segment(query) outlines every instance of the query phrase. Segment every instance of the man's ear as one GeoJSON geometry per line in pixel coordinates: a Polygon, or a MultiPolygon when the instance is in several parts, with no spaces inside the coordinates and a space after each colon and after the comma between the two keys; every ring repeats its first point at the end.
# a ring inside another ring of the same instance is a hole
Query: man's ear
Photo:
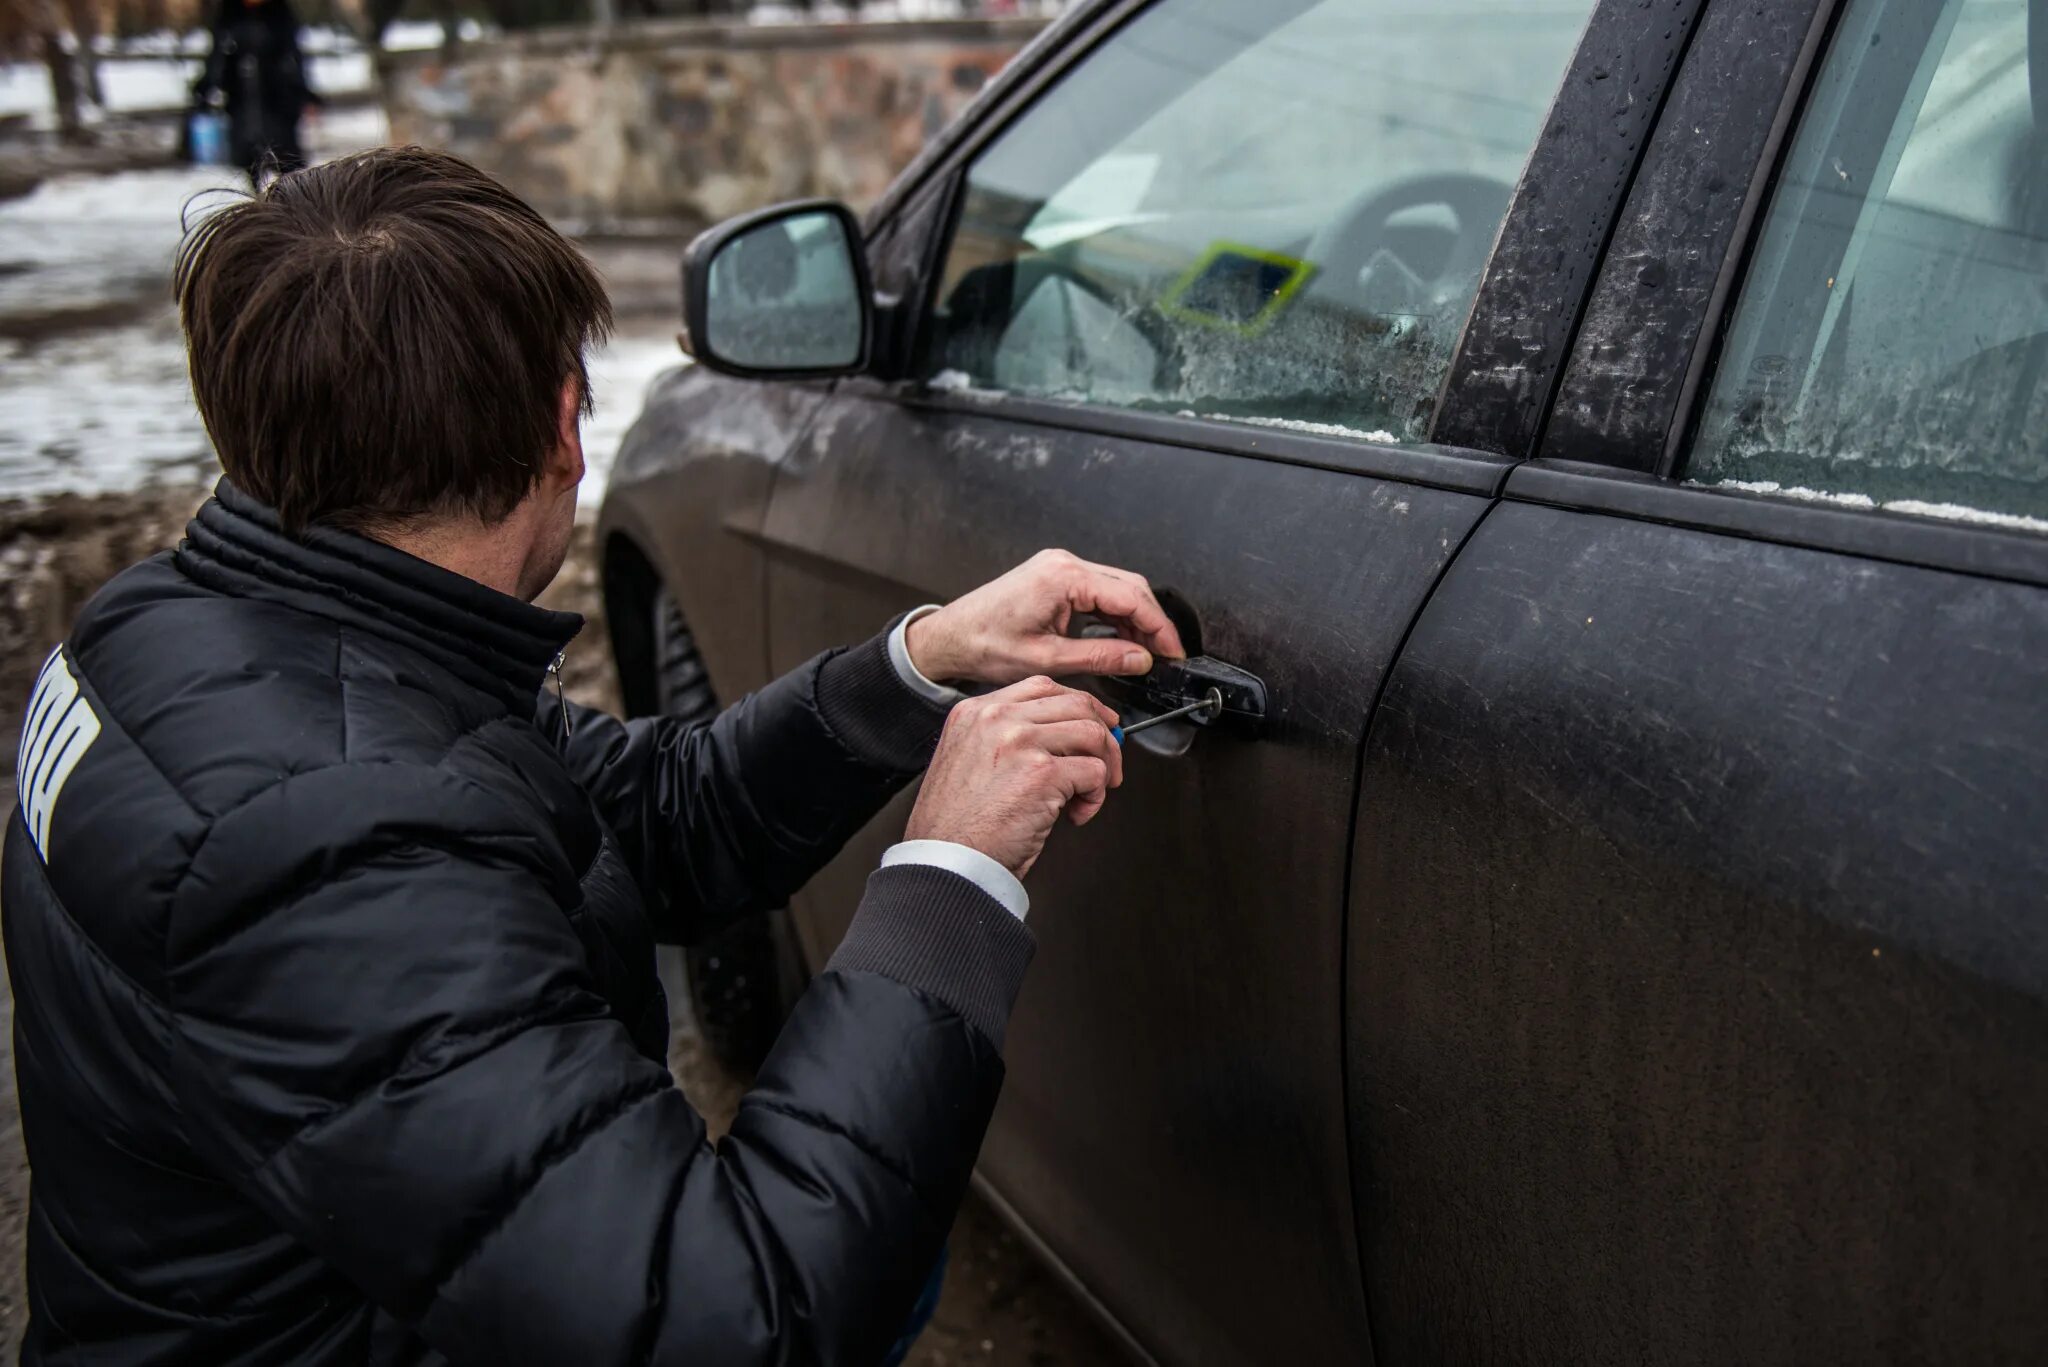
{"type": "Polygon", "coordinates": [[[548,461],[547,474],[565,488],[573,488],[580,484],[585,472],[585,464],[580,432],[584,380],[580,375],[572,374],[565,379],[559,398],[557,444],[548,461]]]}

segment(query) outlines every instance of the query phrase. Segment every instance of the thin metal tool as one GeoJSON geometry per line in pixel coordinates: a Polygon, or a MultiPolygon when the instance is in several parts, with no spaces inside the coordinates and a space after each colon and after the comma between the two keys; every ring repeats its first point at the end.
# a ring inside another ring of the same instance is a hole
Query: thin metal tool
{"type": "Polygon", "coordinates": [[[1224,701],[1219,689],[1211,687],[1205,697],[1191,704],[1133,723],[1110,728],[1113,737],[1120,745],[1126,737],[1162,723],[1198,712],[1211,710],[1220,714],[1224,701]]]}

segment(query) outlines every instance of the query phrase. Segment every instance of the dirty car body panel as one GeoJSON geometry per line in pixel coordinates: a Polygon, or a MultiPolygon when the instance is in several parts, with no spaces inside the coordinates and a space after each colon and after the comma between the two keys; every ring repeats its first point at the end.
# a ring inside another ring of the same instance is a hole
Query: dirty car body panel
{"type": "MultiPolygon", "coordinates": [[[[1710,481],[1716,395],[1785,363],[1742,341],[1744,295],[1787,290],[1770,226],[1814,198],[1798,169],[1834,112],[1893,100],[1907,113],[1844,151],[1862,189],[1917,172],[1914,111],[2006,108],[2013,34],[2048,50],[2048,4],[1968,0],[1961,20],[1879,0],[1628,0],[1581,7],[1554,69],[1524,89],[1464,73],[1381,67],[1313,37],[1320,6],[1292,0],[1254,22],[1199,0],[1077,5],[908,170],[867,223],[878,330],[865,373],[830,384],[693,376],[655,394],[614,479],[603,530],[683,602],[728,695],[915,604],[955,596],[1048,544],[1146,572],[1201,650],[1264,679],[1272,713],[1256,735],[1167,726],[1132,741],[1127,783],[1088,829],[1057,836],[1030,880],[1041,950],[1011,1035],[1007,1089],[982,1158],[983,1184],[1139,1353],[1164,1362],[2037,1358],[2048,1345],[2048,1113],[2048,538],[2027,529],[1881,511],[1873,499],[1710,481]],[[1385,84],[1440,77],[1521,172],[1412,174],[1356,195],[1319,231],[1317,201],[1249,154],[1186,179],[1217,184],[1212,232],[1147,230],[1148,204],[1172,201],[1175,163],[1094,120],[1124,193],[1017,147],[1087,103],[1091,69],[1141,118],[1199,118],[1203,83],[1244,76],[1247,45],[1385,84]],[[1336,347],[1348,373],[1392,376],[1362,399],[1343,378],[1288,399],[1250,367],[1211,409],[1214,356],[1336,347]],[[1290,307],[1233,313],[1224,270],[1263,276],[1290,307]],[[1063,217],[1030,178],[1089,193],[1063,217]],[[1055,334],[1049,359],[1004,348],[1055,334]]],[[[809,958],[821,962],[905,809],[899,804],[810,886],[795,908],[809,958]]],[[[1823,291],[1805,313],[1808,389],[1833,383],[1853,347],[1896,345],[1823,291]]],[[[1868,205],[1820,209],[1829,274],[1881,307],[1868,205]]],[[[1429,44],[1429,20],[1357,0],[1375,42],[1429,44]]]]}
{"type": "Polygon", "coordinates": [[[1350,988],[1355,1134],[1378,1345],[1392,1360],[1622,1361],[1639,1353],[1727,1361],[2026,1361],[2039,1349],[2048,1224],[2039,1184],[2048,1167],[2047,846],[2012,823],[2041,817],[2048,758],[2048,595],[2036,588],[1511,499],[1483,523],[1417,625],[1372,727],[1352,889],[1350,988]]]}
{"type": "MultiPolygon", "coordinates": [[[[1228,1342],[1302,1358],[1362,1338],[1342,1102],[1340,1012],[1344,858],[1365,706],[1435,576],[1487,507],[1487,497],[1104,434],[1078,434],[995,415],[906,406],[889,397],[841,396],[780,481],[767,530],[773,663],[779,668],[908,603],[950,598],[1051,544],[1118,565],[1138,565],[1198,613],[1203,651],[1222,660],[1261,660],[1274,711],[1257,739],[1205,733],[1131,739],[1125,787],[1088,829],[1053,841],[1030,878],[1040,950],[1011,1038],[1004,1101],[981,1162],[984,1175],[1140,1338],[1178,1361],[1228,1342]]],[[[806,892],[804,925],[815,956],[837,942],[860,884],[899,825],[874,827],[806,892]]]]}

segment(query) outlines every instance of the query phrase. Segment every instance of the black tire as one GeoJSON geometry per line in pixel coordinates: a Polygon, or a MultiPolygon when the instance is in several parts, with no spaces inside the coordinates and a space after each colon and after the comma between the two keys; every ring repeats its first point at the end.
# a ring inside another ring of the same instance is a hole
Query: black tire
{"type": "Polygon", "coordinates": [[[651,623],[657,712],[692,723],[708,722],[721,710],[697,647],[674,596],[665,587],[655,594],[651,623]]]}
{"type": "MultiPolygon", "coordinates": [[[[724,1067],[750,1076],[765,1059],[802,988],[805,977],[788,911],[778,909],[737,923],[682,952],[687,1000],[682,1004],[710,1052],[724,1067]]],[[[721,710],[693,636],[673,595],[664,588],[655,595],[651,614],[655,695],[661,713],[693,722],[708,721],[721,710]]]]}

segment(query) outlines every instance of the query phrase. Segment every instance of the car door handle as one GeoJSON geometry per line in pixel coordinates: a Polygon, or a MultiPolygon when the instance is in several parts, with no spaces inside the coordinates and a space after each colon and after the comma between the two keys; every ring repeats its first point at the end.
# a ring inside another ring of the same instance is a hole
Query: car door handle
{"type": "Polygon", "coordinates": [[[1221,699],[1221,707],[1194,711],[1187,719],[1193,726],[1220,727],[1245,735],[1254,735],[1262,728],[1267,714],[1268,696],[1264,682],[1246,670],[1210,656],[1200,655],[1181,660],[1156,659],[1152,671],[1137,677],[1100,676],[1099,684],[1112,701],[1135,714],[1129,719],[1134,721],[1198,704],[1214,693],[1221,699]]]}

